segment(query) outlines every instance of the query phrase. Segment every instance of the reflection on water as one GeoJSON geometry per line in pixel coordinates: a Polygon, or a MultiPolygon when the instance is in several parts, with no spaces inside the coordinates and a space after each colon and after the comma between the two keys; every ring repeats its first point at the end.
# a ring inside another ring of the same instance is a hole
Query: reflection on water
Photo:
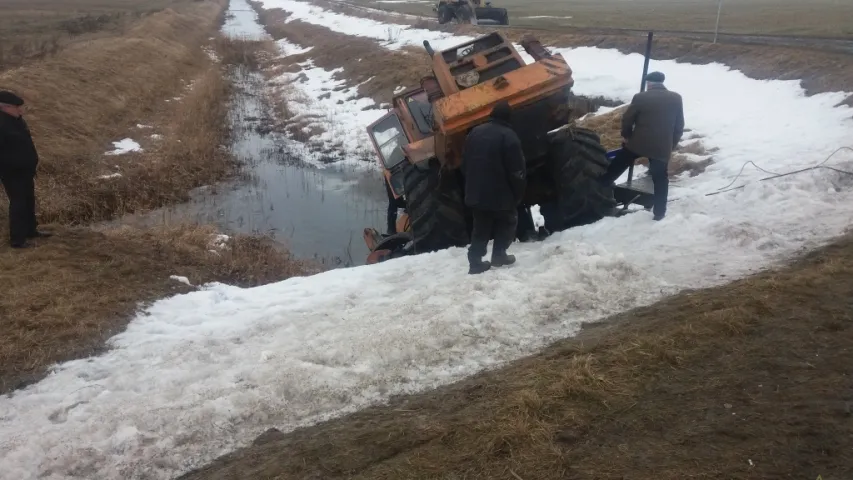
{"type": "Polygon", "coordinates": [[[247,181],[203,188],[194,192],[190,202],[129,219],[123,221],[148,224],[193,222],[214,224],[226,232],[269,234],[298,257],[316,259],[331,267],[363,264],[368,252],[361,236],[365,227],[383,229],[386,204],[385,190],[378,173],[359,167],[332,167],[320,169],[304,165],[295,152],[302,151],[283,136],[268,132],[271,121],[263,102],[264,78],[258,74],[242,73],[234,94],[230,120],[235,139],[231,152],[246,165],[247,181]]]}

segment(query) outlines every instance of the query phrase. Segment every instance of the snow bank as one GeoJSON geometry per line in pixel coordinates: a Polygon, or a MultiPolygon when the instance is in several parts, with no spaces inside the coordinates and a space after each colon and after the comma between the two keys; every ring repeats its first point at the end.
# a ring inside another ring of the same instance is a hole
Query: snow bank
{"type": "Polygon", "coordinates": [[[258,15],[249,3],[245,0],[230,0],[229,7],[224,24],[221,31],[232,38],[239,38],[251,40],[263,40],[268,38],[268,35],[263,27],[258,21],[258,15]]]}
{"type": "MultiPolygon", "coordinates": [[[[306,148],[300,152],[302,159],[321,167],[340,162],[372,166],[373,151],[365,128],[385,114],[386,110],[379,108],[371,98],[359,97],[358,86],[346,87],[346,80],[334,77],[344,69],[326,70],[316,67],[311,60],[298,64],[303,70],[293,73],[285,73],[272,80],[277,96],[286,102],[288,111],[294,115],[289,120],[302,126],[303,132],[321,132],[310,138],[306,148]]],[[[279,40],[277,44],[282,52],[304,52],[309,50],[286,40],[279,40]]]]}
{"type": "MultiPolygon", "coordinates": [[[[754,160],[767,169],[780,170],[816,163],[852,136],[851,108],[834,106],[843,94],[825,94],[807,98],[795,82],[755,81],[719,65],[696,66],[655,61],[654,66],[668,73],[670,85],[684,94],[688,121],[707,145],[719,147],[714,165],[698,177],[680,179],[672,190],[673,201],[667,219],[654,223],[646,211],[557,234],[543,243],[512,246],[519,263],[475,277],[466,276],[465,250],[453,249],[373,266],[340,270],[251,289],[216,284],[155,303],[110,342],[113,349],[101,356],[61,364],[49,378],[0,400],[0,471],[5,478],[169,478],[246,443],[269,427],[287,430],[357,409],[399,393],[410,393],[441,385],[532,352],[555,339],[575,334],[583,323],[655,301],[680,289],[707,287],[759,270],[843,233],[853,218],[853,179],[824,169],[766,182],[752,182],[740,190],[710,197],[702,195],[730,182],[744,160],[754,160]]],[[[609,50],[563,49],[576,72],[578,93],[597,93],[629,100],[636,82],[638,58],[609,50]]],[[[369,20],[336,17],[334,27],[364,34],[378,27],[369,20]]],[[[853,169],[853,154],[842,152],[828,164],[853,169]]],[[[312,6],[298,4],[301,15],[328,15],[312,6]]],[[[304,82],[320,94],[322,72],[304,82]]],[[[295,4],[281,0],[265,0],[269,7],[295,4]]],[[[748,169],[740,183],[757,175],[748,169]]]]}

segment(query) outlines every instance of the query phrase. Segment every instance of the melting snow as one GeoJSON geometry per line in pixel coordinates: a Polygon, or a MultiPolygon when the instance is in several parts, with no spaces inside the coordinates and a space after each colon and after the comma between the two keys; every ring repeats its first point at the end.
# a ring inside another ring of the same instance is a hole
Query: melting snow
{"type": "MultiPolygon", "coordinates": [[[[154,303],[109,343],[113,348],[101,356],[60,364],[50,377],[0,400],[0,470],[8,479],[67,478],[84,471],[89,478],[169,478],[244,444],[271,426],[284,431],[355,410],[397,394],[414,392],[450,382],[530,353],[555,339],[575,334],[583,323],[652,302],[682,289],[712,286],[766,267],[845,232],[853,217],[853,178],[824,170],[755,183],[760,174],[748,168],[738,182],[746,188],[717,196],[703,196],[731,182],[747,159],[775,172],[816,164],[851,138],[853,109],[837,106],[845,94],[831,93],[807,97],[797,82],[752,80],[721,65],[693,65],[655,60],[652,67],[667,72],[670,86],[684,95],[688,125],[711,147],[719,147],[714,164],[696,178],[681,177],[673,184],[669,216],[655,223],[645,211],[556,234],[543,243],[512,246],[519,263],[474,278],[466,275],[465,250],[453,249],[367,267],[339,270],[250,289],[216,284],[154,303]]],[[[576,92],[630,100],[643,58],[606,49],[561,49],[576,72],[576,92]]],[[[304,117],[319,114],[347,152],[367,147],[362,128],[376,112],[359,114],[348,107],[322,112],[316,102],[293,103],[304,117]]],[[[282,7],[295,18],[322,24],[351,35],[381,37],[382,23],[330,13],[300,2],[265,0],[267,8],[282,7]]],[[[284,78],[312,100],[336,85],[329,73],[305,63],[306,81],[284,78]]],[[[448,34],[404,28],[395,46],[448,34]]],[[[853,154],[844,151],[827,164],[851,169],[853,154]]],[[[330,99],[344,99],[350,93],[332,92],[330,99]]],[[[231,8],[244,8],[244,0],[234,0],[231,8]]]]}
{"type": "Polygon", "coordinates": [[[116,142],[113,142],[114,150],[106,152],[107,155],[120,155],[132,152],[142,151],[141,147],[138,143],[133,140],[129,138],[124,139],[116,142]]]}
{"type": "Polygon", "coordinates": [[[188,278],[184,276],[171,275],[170,278],[171,279],[187,285],[192,287],[192,285],[188,278]]]}
{"type": "MultiPolygon", "coordinates": [[[[327,166],[329,159],[365,165],[373,165],[363,160],[372,156],[372,151],[365,127],[385,114],[385,111],[378,109],[373,100],[365,97],[359,97],[358,86],[346,87],[346,79],[338,80],[334,78],[337,73],[343,72],[343,68],[327,70],[317,67],[310,60],[299,64],[303,68],[299,72],[285,73],[272,80],[279,97],[287,103],[287,108],[294,116],[289,120],[303,125],[303,132],[315,131],[320,133],[312,137],[309,142],[314,148],[301,151],[303,159],[319,166],[327,166]]],[[[284,40],[278,40],[285,50],[299,50],[303,48],[284,40]]]]}

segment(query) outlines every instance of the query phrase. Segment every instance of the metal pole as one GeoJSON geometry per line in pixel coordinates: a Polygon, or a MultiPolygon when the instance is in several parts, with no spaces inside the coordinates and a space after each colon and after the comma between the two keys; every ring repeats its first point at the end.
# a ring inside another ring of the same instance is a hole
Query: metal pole
{"type": "Polygon", "coordinates": [[[648,73],[649,66],[653,40],[653,31],[648,33],[647,43],[645,51],[645,55],[643,71],[641,82],[640,92],[644,92],[646,88],[646,77],[648,73]]]}
{"type": "Polygon", "coordinates": [[[718,35],[720,22],[721,13],[723,2],[723,0],[719,0],[718,5],[718,11],[716,21],[714,40],[713,44],[716,44],[718,39],[718,35]]]}

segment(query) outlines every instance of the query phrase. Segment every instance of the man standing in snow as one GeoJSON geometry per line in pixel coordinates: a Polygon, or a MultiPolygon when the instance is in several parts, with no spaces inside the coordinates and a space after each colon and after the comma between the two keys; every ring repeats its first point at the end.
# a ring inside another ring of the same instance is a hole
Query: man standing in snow
{"type": "Polygon", "coordinates": [[[516,257],[507,254],[507,250],[515,238],[518,219],[517,208],[523,197],[526,181],[526,167],[520,139],[511,126],[512,107],[505,101],[501,101],[494,107],[489,121],[472,129],[468,135],[464,146],[462,167],[465,180],[465,203],[473,212],[473,231],[468,254],[469,274],[478,274],[487,271],[493,266],[513,265],[516,257]],[[491,262],[481,260],[486,253],[488,242],[493,236],[494,240],[491,262]]]}
{"type": "Polygon", "coordinates": [[[646,157],[649,161],[649,168],[654,186],[654,220],[662,220],[666,213],[669,180],[667,170],[671,154],[681,139],[684,128],[684,118],[682,97],[664,87],[665,75],[660,72],[653,72],[646,75],[647,90],[634,96],[630,106],[623,115],[622,126],[623,147],[600,181],[610,184],[620,177],[639,157],[646,157]]]}
{"type": "Polygon", "coordinates": [[[9,199],[10,240],[12,248],[26,248],[30,246],[28,239],[51,236],[37,230],[35,207],[34,179],[39,159],[34,143],[27,125],[22,116],[24,100],[9,91],[0,91],[0,180],[9,199]]]}

